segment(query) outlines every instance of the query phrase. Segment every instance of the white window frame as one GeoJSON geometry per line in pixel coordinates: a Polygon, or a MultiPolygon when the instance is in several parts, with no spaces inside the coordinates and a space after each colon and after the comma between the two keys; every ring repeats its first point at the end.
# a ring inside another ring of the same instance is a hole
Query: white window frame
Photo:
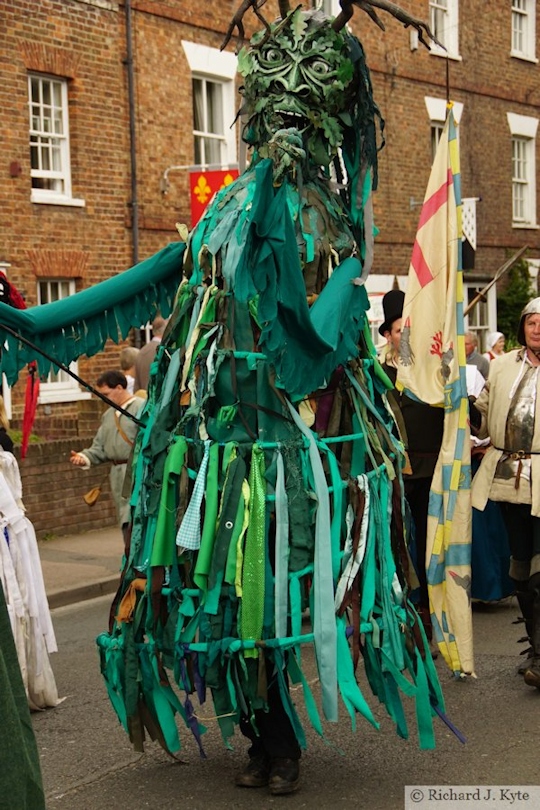
{"type": "Polygon", "coordinates": [[[536,188],[536,138],[539,120],[538,118],[510,113],[506,113],[512,139],[512,227],[517,228],[538,228],[537,219],[536,188]],[[524,208],[522,216],[516,216],[516,193],[519,187],[523,193],[523,200],[524,208]],[[516,172],[518,149],[522,149],[522,171],[516,172]]]}
{"type": "MultiPolygon", "coordinates": [[[[222,161],[213,167],[225,169],[237,166],[237,149],[235,128],[232,124],[236,116],[235,103],[235,86],[234,82],[237,71],[237,57],[233,53],[226,51],[221,52],[217,49],[186,41],[181,42],[189,64],[193,79],[218,83],[222,86],[223,118],[223,136],[220,136],[222,161]]],[[[207,137],[209,133],[194,131],[194,137],[203,135],[207,137]]],[[[206,163],[201,165],[207,168],[210,164],[206,163]]]]}
{"type": "Polygon", "coordinates": [[[31,152],[36,147],[39,154],[47,141],[54,142],[60,159],[60,167],[56,169],[31,168],[30,173],[32,180],[55,180],[61,188],[55,189],[31,188],[31,202],[38,203],[84,207],[85,201],[72,196],[71,178],[67,79],[34,72],[28,74],[29,139],[31,152]],[[44,115],[49,105],[43,103],[43,87],[45,83],[51,84],[51,100],[54,96],[53,88],[60,88],[60,104],[57,108],[51,101],[51,115],[44,115]],[[58,131],[49,131],[48,122],[54,122],[56,117],[62,123],[58,131]],[[39,84],[39,99],[33,98],[33,84],[36,80],[39,84]],[[37,107],[39,115],[33,115],[37,107]],[[55,117],[55,110],[60,113],[55,117]]]}
{"type": "MultiPolygon", "coordinates": [[[[435,151],[440,139],[443,130],[447,115],[447,102],[445,98],[425,96],[424,99],[430,121],[431,129],[432,162],[435,156],[435,151]]],[[[453,102],[453,112],[456,125],[459,125],[463,110],[463,103],[459,102],[453,102]]]]}
{"type": "MultiPolygon", "coordinates": [[[[60,379],[55,382],[50,379],[53,372],[49,373],[47,381],[40,381],[38,404],[47,404],[76,401],[90,399],[90,393],[81,390],[77,381],[65,372],[59,370],[60,379]]],[[[53,300],[59,300],[75,294],[76,290],[75,280],[63,278],[41,278],[37,278],[37,295],[38,305],[49,303],[53,300]],[[47,284],[50,291],[50,285],[55,283],[62,285],[68,285],[68,296],[62,295],[52,300],[50,294],[47,301],[42,301],[41,284],[47,284]]],[[[75,361],[70,364],[69,368],[76,374],[78,373],[78,365],[75,361]]]]}
{"type": "Polygon", "coordinates": [[[434,43],[430,43],[430,51],[433,55],[446,57],[453,59],[462,60],[459,51],[459,0],[429,0],[430,26],[432,31],[444,47],[440,47],[434,43]],[[442,20],[442,24],[437,24],[442,20]],[[440,18],[439,22],[436,17],[440,18]]]}
{"type": "MultiPolygon", "coordinates": [[[[481,354],[486,351],[485,344],[485,337],[488,333],[496,330],[497,322],[497,308],[496,285],[493,285],[485,294],[486,301],[479,301],[464,320],[465,331],[470,331],[475,333],[478,338],[478,350],[481,354]]],[[[466,308],[470,300],[472,300],[477,293],[482,283],[481,281],[463,280],[464,306],[466,308]]]]}
{"type": "Polygon", "coordinates": [[[340,5],[339,0],[321,0],[315,5],[318,7],[326,14],[331,17],[336,17],[342,10],[340,5]]]}
{"type": "Polygon", "coordinates": [[[524,60],[538,63],[536,56],[536,0],[512,0],[511,9],[511,45],[510,56],[524,60]]]}

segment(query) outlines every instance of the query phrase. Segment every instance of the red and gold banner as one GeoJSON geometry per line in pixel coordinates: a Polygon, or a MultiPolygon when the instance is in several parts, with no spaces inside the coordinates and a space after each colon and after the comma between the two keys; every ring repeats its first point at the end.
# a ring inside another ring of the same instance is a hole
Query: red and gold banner
{"type": "Polygon", "coordinates": [[[227,170],[214,170],[210,171],[200,170],[190,172],[191,217],[191,228],[195,227],[211,199],[217,191],[233,182],[239,173],[237,169],[229,169],[227,170]]]}

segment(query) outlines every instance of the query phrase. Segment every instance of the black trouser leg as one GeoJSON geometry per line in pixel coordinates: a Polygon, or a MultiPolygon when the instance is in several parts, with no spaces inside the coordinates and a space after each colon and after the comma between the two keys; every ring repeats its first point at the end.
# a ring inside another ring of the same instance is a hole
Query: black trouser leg
{"type": "Polygon", "coordinates": [[[240,731],[253,743],[248,753],[251,758],[266,755],[269,759],[280,758],[299,759],[301,755],[301,750],[291,723],[283,705],[273,661],[267,659],[266,663],[268,683],[267,698],[269,711],[255,710],[255,721],[257,726],[258,736],[245,714],[240,718],[240,731]]]}
{"type": "Polygon", "coordinates": [[[418,579],[420,584],[420,606],[429,607],[427,584],[426,559],[427,529],[427,522],[431,479],[427,478],[413,479],[409,480],[405,477],[405,493],[414,523],[416,555],[415,561],[418,579]]]}

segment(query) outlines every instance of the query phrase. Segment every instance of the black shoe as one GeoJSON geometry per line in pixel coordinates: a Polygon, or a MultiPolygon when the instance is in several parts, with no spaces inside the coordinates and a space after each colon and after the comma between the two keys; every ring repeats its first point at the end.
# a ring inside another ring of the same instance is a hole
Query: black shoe
{"type": "Polygon", "coordinates": [[[297,789],[299,782],[299,759],[276,758],[272,760],[270,774],[268,783],[270,794],[275,795],[280,795],[292,793],[297,789]]]}
{"type": "Polygon", "coordinates": [[[243,771],[239,772],[235,778],[235,785],[243,787],[254,788],[263,787],[269,784],[270,772],[270,762],[268,758],[264,756],[251,757],[243,771]]]}

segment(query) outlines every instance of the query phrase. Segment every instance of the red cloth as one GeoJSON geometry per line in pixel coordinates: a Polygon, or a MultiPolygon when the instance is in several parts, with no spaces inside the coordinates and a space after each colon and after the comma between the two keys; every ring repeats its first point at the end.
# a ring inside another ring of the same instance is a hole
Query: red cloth
{"type": "MultiPolygon", "coordinates": [[[[32,428],[35,418],[39,393],[39,378],[36,363],[34,361],[28,365],[28,373],[25,396],[25,407],[23,419],[21,450],[21,458],[24,459],[26,455],[32,428]]],[[[26,304],[23,297],[13,284],[9,282],[4,273],[0,270],[0,277],[6,290],[5,302],[17,309],[26,309],[26,304]]]]}

